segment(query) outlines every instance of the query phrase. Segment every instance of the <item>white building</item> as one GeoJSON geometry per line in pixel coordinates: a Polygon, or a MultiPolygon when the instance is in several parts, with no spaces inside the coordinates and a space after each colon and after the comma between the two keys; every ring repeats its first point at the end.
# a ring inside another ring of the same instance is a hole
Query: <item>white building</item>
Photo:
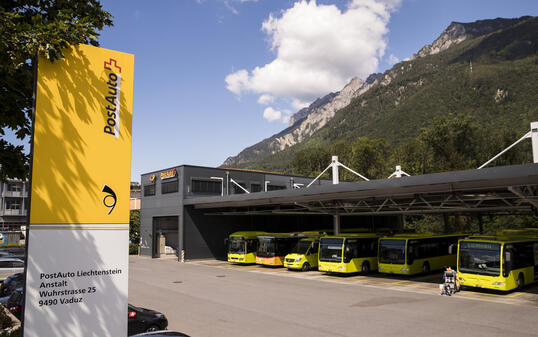
{"type": "Polygon", "coordinates": [[[9,179],[5,182],[0,182],[0,230],[12,230],[17,231],[21,230],[21,226],[26,226],[26,218],[28,206],[28,192],[29,186],[28,182],[16,179],[9,179]]]}

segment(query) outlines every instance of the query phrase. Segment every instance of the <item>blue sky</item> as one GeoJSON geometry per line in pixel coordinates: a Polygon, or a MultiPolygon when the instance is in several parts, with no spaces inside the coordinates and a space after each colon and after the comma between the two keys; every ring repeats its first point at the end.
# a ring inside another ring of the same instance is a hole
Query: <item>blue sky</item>
{"type": "Polygon", "coordinates": [[[517,17],[525,15],[538,15],[538,1],[456,0],[447,1],[425,0],[325,0],[311,1],[271,0],[180,0],[174,1],[102,0],[102,6],[114,16],[114,25],[101,33],[100,42],[102,47],[135,54],[135,64],[132,181],[140,181],[140,174],[180,164],[218,166],[229,156],[235,155],[244,148],[285,129],[287,117],[315,98],[340,89],[353,76],[365,78],[370,72],[384,72],[397,60],[403,60],[434,40],[452,21],[466,22],[499,17],[517,17]]]}

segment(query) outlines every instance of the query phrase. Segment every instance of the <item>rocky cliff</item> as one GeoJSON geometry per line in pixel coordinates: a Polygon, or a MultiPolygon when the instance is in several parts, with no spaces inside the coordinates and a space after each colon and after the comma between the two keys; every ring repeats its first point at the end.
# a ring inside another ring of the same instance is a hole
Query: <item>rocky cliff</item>
{"type": "Polygon", "coordinates": [[[445,50],[456,44],[461,42],[467,39],[488,34],[500,30],[505,29],[529,18],[531,18],[527,16],[514,19],[505,19],[501,18],[485,20],[481,20],[469,23],[452,22],[431,45],[426,45],[415,54],[413,55],[412,59],[429,55],[433,55],[445,50]]]}
{"type": "Polygon", "coordinates": [[[367,82],[355,77],[338,93],[331,93],[313,102],[309,107],[302,109],[292,116],[290,122],[290,126],[281,132],[243,150],[236,156],[227,158],[222,167],[244,167],[257,160],[280,151],[308,139],[311,135],[324,126],[332,119],[338,110],[348,105],[353,98],[357,97],[367,91],[378,79],[380,74],[373,74],[368,77],[367,82]]]}

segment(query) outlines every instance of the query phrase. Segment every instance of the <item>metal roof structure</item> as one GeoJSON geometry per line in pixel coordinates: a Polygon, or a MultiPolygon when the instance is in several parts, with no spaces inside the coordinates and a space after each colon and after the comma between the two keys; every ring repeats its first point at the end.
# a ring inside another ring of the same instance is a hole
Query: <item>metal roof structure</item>
{"type": "Polygon", "coordinates": [[[538,164],[517,165],[430,174],[406,177],[329,185],[314,186],[306,188],[224,196],[202,197],[184,199],[184,205],[190,205],[197,209],[204,209],[209,214],[229,215],[276,214],[321,214],[347,216],[412,214],[473,213],[532,213],[538,210],[538,164]]]}

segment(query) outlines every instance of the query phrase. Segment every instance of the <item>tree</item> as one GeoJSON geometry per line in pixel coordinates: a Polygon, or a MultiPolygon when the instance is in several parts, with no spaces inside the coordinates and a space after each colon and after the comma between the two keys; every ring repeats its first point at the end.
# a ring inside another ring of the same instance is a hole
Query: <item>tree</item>
{"type": "MultiPolygon", "coordinates": [[[[21,141],[31,134],[31,117],[33,101],[34,68],[37,52],[51,61],[63,58],[62,50],[70,45],[85,44],[98,45],[98,32],[106,26],[112,26],[111,14],[103,10],[99,0],[3,0],[0,5],[0,103],[0,135],[5,136],[5,129],[11,129],[21,141]]],[[[15,178],[26,178],[28,170],[28,156],[24,154],[22,146],[16,146],[0,138],[0,180],[10,177],[15,178]]]]}
{"type": "Polygon", "coordinates": [[[393,150],[391,161],[393,168],[396,165],[400,165],[403,171],[411,175],[417,175],[429,173],[431,170],[431,154],[428,147],[422,142],[417,139],[413,139],[393,150]]]}
{"type": "Polygon", "coordinates": [[[435,118],[431,127],[422,130],[419,136],[419,140],[431,149],[433,170],[438,172],[443,171],[450,171],[477,168],[483,155],[480,148],[483,143],[483,133],[480,132],[480,127],[474,118],[468,115],[450,115],[440,118],[435,118]]]}
{"type": "MultiPolygon", "coordinates": [[[[350,169],[351,168],[362,175],[370,179],[377,179],[386,178],[391,173],[388,162],[390,146],[385,139],[376,139],[372,140],[365,137],[359,137],[351,145],[352,150],[351,163],[350,169]]],[[[355,177],[355,181],[361,178],[355,177]]]]}
{"type": "Polygon", "coordinates": [[[130,212],[129,233],[129,240],[133,243],[138,244],[140,240],[140,210],[131,210],[130,212]]]}
{"type": "Polygon", "coordinates": [[[329,151],[323,148],[310,148],[301,151],[296,154],[293,159],[291,163],[293,173],[299,175],[316,177],[320,173],[331,163],[331,159],[329,151]]]}

